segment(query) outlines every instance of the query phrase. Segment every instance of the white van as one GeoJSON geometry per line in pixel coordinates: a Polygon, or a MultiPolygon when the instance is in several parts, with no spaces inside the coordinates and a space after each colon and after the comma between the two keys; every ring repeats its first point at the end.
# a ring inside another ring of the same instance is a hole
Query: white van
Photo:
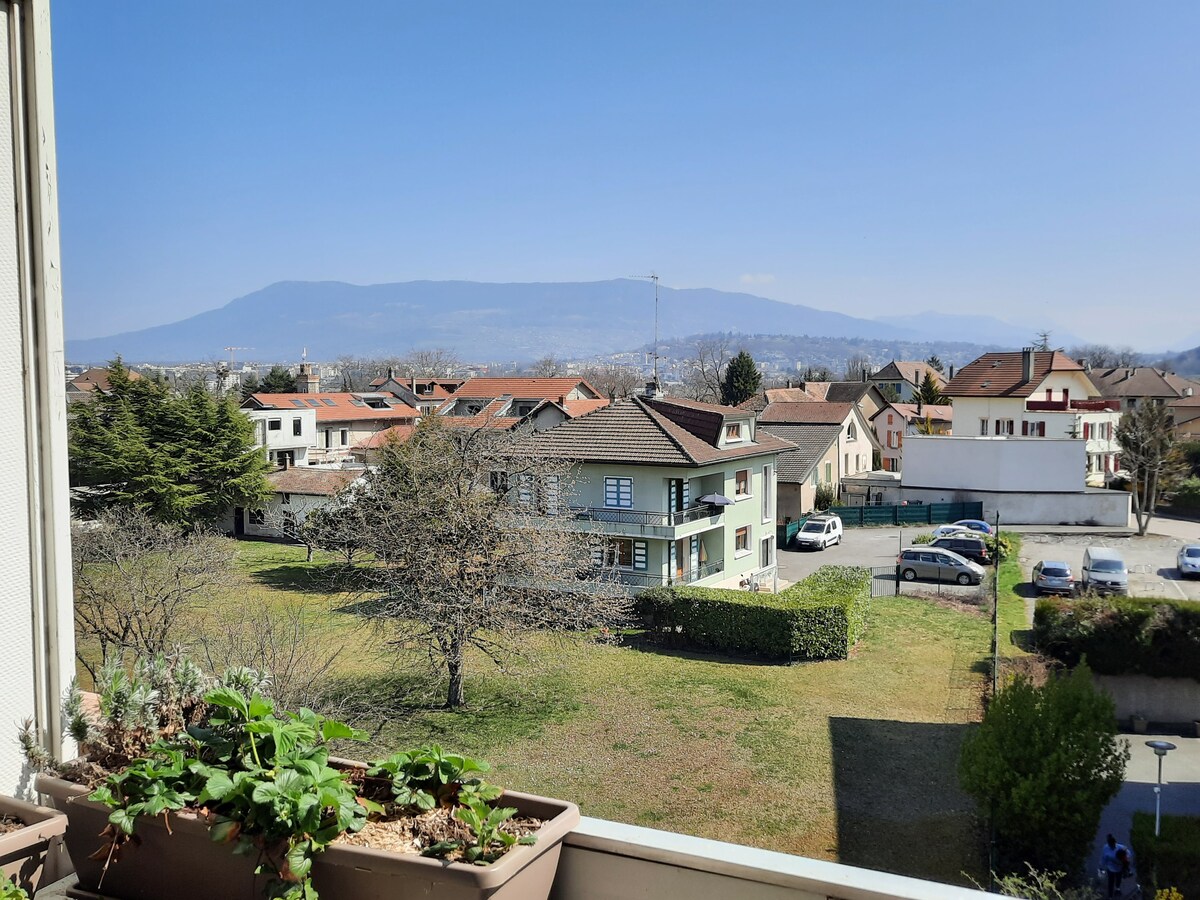
{"type": "Polygon", "coordinates": [[[1128,569],[1120,554],[1108,548],[1096,547],[1089,547],[1085,550],[1081,573],[1080,586],[1083,591],[1093,591],[1099,593],[1128,594],[1128,569]]]}
{"type": "Polygon", "coordinates": [[[839,516],[830,514],[811,517],[804,522],[794,539],[795,547],[802,549],[824,549],[832,544],[839,544],[842,538],[843,525],[839,516]]]}

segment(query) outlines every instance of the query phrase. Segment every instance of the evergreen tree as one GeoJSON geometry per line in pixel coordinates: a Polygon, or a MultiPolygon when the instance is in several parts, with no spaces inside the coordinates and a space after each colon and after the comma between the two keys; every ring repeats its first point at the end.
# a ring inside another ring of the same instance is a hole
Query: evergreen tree
{"type": "Polygon", "coordinates": [[[931,370],[927,370],[920,386],[916,394],[917,398],[924,404],[929,405],[937,405],[946,403],[947,399],[939,387],[935,379],[931,370]]]}
{"type": "Polygon", "coordinates": [[[258,393],[291,393],[296,391],[295,379],[285,367],[278,365],[273,365],[269,372],[262,380],[258,389],[258,393]]]}
{"type": "Polygon", "coordinates": [[[241,398],[244,403],[253,393],[260,392],[261,388],[260,381],[256,372],[252,372],[242,380],[241,387],[241,398]]]}
{"type": "Polygon", "coordinates": [[[263,474],[269,467],[261,450],[254,446],[253,424],[237,409],[235,397],[215,398],[198,384],[181,397],[173,394],[159,377],[130,380],[119,359],[108,369],[111,390],[73,408],[69,428],[69,460],[72,486],[78,488],[76,506],[93,513],[112,507],[130,507],[144,511],[160,522],[188,527],[211,523],[233,506],[253,506],[263,501],[268,490],[263,474]]]}
{"type": "Polygon", "coordinates": [[[722,381],[720,402],[727,406],[736,406],[757,394],[761,388],[762,377],[749,353],[742,349],[728,364],[722,381]]]}
{"type": "Polygon", "coordinates": [[[935,370],[939,373],[944,373],[944,364],[936,354],[930,357],[926,360],[926,364],[931,368],[935,370]]]}

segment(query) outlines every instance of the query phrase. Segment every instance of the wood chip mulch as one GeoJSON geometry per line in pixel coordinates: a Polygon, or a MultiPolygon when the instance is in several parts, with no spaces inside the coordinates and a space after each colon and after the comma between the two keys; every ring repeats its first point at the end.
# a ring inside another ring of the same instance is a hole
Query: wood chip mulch
{"type": "Polygon", "coordinates": [[[0,834],[8,834],[19,830],[26,827],[26,823],[20,819],[12,816],[4,815],[0,815],[0,834]]]}
{"type": "MultiPolygon", "coordinates": [[[[368,822],[360,832],[340,836],[336,842],[384,851],[415,854],[441,841],[457,840],[469,845],[472,840],[471,831],[465,824],[454,818],[452,809],[439,807],[415,816],[399,814],[368,822]]],[[[517,816],[502,824],[502,830],[519,838],[536,832],[543,824],[541,819],[517,816]]],[[[454,852],[443,858],[454,860],[461,858],[461,853],[454,852]]]]}

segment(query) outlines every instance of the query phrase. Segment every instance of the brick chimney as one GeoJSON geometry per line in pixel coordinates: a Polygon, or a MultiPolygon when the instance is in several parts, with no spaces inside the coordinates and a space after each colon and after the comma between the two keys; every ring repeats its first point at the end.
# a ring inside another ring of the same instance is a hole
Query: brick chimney
{"type": "Polygon", "coordinates": [[[1034,359],[1034,348],[1025,346],[1022,350],[1022,381],[1027,382],[1031,381],[1033,377],[1034,359]]]}
{"type": "Polygon", "coordinates": [[[318,371],[314,364],[306,362],[302,362],[299,367],[298,373],[296,377],[296,391],[299,393],[314,393],[319,392],[320,388],[319,383],[320,379],[318,371]]]}

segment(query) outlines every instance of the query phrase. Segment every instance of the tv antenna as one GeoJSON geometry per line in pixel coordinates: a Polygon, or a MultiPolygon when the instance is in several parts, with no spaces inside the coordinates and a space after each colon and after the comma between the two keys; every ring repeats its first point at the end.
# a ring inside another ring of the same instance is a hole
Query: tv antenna
{"type": "Polygon", "coordinates": [[[637,279],[650,280],[654,283],[655,299],[654,332],[652,362],[653,360],[653,380],[657,389],[658,383],[658,333],[659,311],[659,299],[658,286],[660,278],[657,274],[653,272],[647,275],[634,275],[629,277],[637,279]]]}

